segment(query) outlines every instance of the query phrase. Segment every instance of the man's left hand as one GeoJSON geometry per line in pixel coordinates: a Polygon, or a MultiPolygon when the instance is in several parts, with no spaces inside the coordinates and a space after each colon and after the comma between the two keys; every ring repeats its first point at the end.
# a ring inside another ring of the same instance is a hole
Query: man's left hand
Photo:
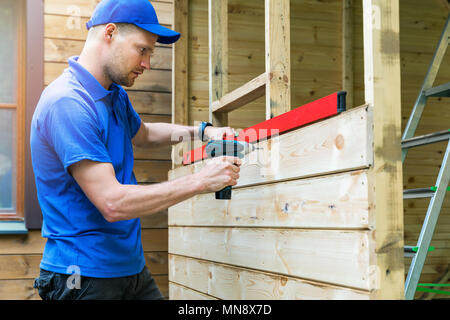
{"type": "Polygon", "coordinates": [[[230,127],[217,127],[209,126],[205,128],[204,134],[208,139],[215,140],[222,140],[226,137],[228,137],[228,139],[236,137],[235,136],[235,130],[230,127]]]}

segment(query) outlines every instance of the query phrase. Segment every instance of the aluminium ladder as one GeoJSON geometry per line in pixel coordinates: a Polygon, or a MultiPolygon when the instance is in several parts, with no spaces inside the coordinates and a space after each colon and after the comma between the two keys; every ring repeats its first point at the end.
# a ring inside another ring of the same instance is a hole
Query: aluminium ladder
{"type": "Polygon", "coordinates": [[[431,198],[426,215],[415,250],[410,247],[405,246],[405,256],[412,256],[413,258],[408,273],[405,284],[405,299],[413,300],[419,280],[434,231],[445,196],[450,178],[450,130],[441,131],[421,136],[414,137],[414,135],[426,103],[428,97],[450,97],[450,82],[436,87],[432,87],[442,61],[449,43],[450,32],[449,15],[446,22],[445,26],[425,78],[402,137],[402,161],[404,162],[406,156],[409,148],[416,147],[432,143],[443,141],[449,141],[447,146],[442,162],[435,186],[428,188],[424,188],[404,190],[404,199],[421,198],[431,198]]]}

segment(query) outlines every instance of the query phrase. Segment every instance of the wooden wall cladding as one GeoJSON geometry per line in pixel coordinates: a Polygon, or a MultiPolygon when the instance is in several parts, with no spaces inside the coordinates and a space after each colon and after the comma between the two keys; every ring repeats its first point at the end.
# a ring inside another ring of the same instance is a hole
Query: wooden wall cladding
{"type": "MultiPolygon", "coordinates": [[[[255,150],[244,158],[237,187],[233,187],[233,199],[226,201],[215,200],[213,193],[202,194],[169,208],[169,281],[176,289],[170,298],[186,298],[194,291],[204,297],[223,299],[369,299],[380,295],[376,267],[376,227],[372,202],[373,156],[372,107],[362,106],[341,114],[282,135],[276,138],[258,143],[259,150],[255,150]],[[254,162],[257,151],[261,162],[254,162]]],[[[206,162],[202,162],[170,170],[169,180],[200,171],[206,162]]]]}
{"type": "MultiPolygon", "coordinates": [[[[44,0],[44,81],[45,85],[56,79],[67,66],[67,61],[70,56],[79,55],[83,47],[87,32],[85,25],[99,0],[44,0]]],[[[26,235],[3,235],[0,240],[0,299],[41,299],[33,287],[34,280],[39,274],[39,266],[46,239],[42,238],[40,230],[35,230],[26,235]]],[[[171,122],[171,92],[172,50],[171,45],[157,45],[151,64],[153,70],[145,72],[131,89],[126,88],[133,106],[145,122],[171,122]]],[[[167,298],[169,294],[168,277],[168,259],[167,210],[142,219],[142,241],[147,265],[163,295],[167,298]]],[[[135,163],[134,172],[139,183],[144,184],[161,182],[167,180],[167,172],[171,166],[170,157],[170,147],[160,149],[150,150],[134,147],[135,163]]],[[[152,1],[161,23],[169,27],[172,25],[172,1],[152,1]]]]}

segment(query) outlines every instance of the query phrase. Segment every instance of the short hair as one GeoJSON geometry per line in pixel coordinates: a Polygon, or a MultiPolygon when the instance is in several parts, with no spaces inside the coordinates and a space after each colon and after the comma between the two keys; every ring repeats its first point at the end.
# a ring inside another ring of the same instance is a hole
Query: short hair
{"type": "MultiPolygon", "coordinates": [[[[117,26],[117,30],[124,35],[139,30],[137,29],[140,28],[133,24],[127,23],[113,23],[117,26]]],[[[96,25],[91,27],[88,32],[87,40],[88,40],[95,35],[107,25],[108,24],[102,24],[100,25],[96,25]]]]}

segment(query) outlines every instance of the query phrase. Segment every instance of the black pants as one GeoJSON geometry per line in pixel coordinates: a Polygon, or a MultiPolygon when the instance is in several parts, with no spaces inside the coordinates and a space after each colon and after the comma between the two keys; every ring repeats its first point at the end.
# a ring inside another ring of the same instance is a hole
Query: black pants
{"type": "Polygon", "coordinates": [[[158,288],[147,267],[143,267],[145,268],[138,274],[130,276],[115,278],[96,278],[80,276],[78,281],[74,281],[74,276],[62,274],[40,269],[40,276],[34,280],[34,288],[37,288],[40,296],[44,300],[141,300],[162,300],[163,297],[158,288]]]}

